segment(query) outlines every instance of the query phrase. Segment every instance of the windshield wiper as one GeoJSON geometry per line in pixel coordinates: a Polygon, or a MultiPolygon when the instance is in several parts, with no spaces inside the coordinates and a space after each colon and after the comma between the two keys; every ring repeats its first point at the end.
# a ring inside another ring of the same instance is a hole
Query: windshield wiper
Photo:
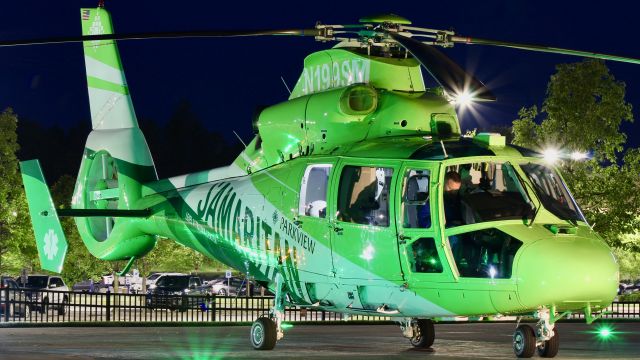
{"type": "Polygon", "coordinates": [[[532,213],[531,219],[529,222],[528,226],[532,226],[538,214],[540,209],[542,207],[542,203],[539,199],[539,203],[537,207],[533,203],[533,198],[530,193],[529,190],[530,188],[535,195],[537,192],[535,188],[530,184],[524,180],[515,167],[512,166],[513,171],[520,182],[520,183],[524,185],[524,189],[528,197],[535,209],[533,215],[532,213]]]}
{"type": "Polygon", "coordinates": [[[572,226],[577,228],[578,226],[578,221],[576,219],[569,218],[565,219],[568,223],[569,222],[572,226]]]}

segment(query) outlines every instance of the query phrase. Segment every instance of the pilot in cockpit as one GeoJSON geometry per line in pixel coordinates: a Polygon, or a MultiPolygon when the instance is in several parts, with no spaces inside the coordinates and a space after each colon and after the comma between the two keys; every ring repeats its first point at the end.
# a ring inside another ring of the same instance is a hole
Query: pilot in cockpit
{"type": "Polygon", "coordinates": [[[459,192],[461,185],[461,178],[457,171],[450,171],[445,174],[443,200],[445,213],[446,227],[451,227],[461,225],[462,223],[461,201],[459,192]]]}

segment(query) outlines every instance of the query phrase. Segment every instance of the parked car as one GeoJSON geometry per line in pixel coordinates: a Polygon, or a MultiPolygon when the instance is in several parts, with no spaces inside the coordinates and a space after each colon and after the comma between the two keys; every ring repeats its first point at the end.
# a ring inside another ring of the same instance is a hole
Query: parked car
{"type": "Polygon", "coordinates": [[[224,277],[210,281],[205,291],[210,294],[224,296],[234,296],[238,294],[238,288],[242,286],[243,282],[242,278],[233,277],[228,279],[224,277]]]}
{"type": "MultiPolygon", "coordinates": [[[[118,276],[118,293],[138,293],[142,288],[142,278],[134,276],[130,274],[126,274],[125,276],[118,276]]],[[[103,293],[109,292],[114,293],[114,274],[107,274],[102,276],[100,281],[95,283],[95,291],[103,293]]]]}
{"type": "MultiPolygon", "coordinates": [[[[231,277],[233,278],[220,278],[210,281],[206,286],[206,292],[210,294],[222,296],[247,296],[247,282],[245,278],[231,277]]],[[[261,285],[252,280],[249,281],[250,287],[250,296],[258,296],[262,294],[261,285]]],[[[266,289],[263,291],[265,296],[274,295],[266,289]]]]}
{"type": "Polygon", "coordinates": [[[640,291],[640,280],[635,281],[635,282],[631,280],[621,280],[619,284],[618,293],[619,295],[626,294],[631,294],[640,291]]]}
{"type": "Polygon", "coordinates": [[[154,273],[150,275],[147,279],[147,289],[151,289],[156,286],[155,285],[158,280],[163,276],[168,276],[168,275],[172,276],[176,275],[177,276],[186,276],[189,274],[179,273],[171,273],[167,272],[165,273],[159,272],[161,273],[154,273]]]}
{"type": "Polygon", "coordinates": [[[24,291],[20,289],[18,283],[13,279],[3,275],[0,279],[0,312],[4,317],[7,311],[10,318],[17,315],[25,317],[30,317],[30,309],[28,301],[24,291]]]}
{"type": "MultiPolygon", "coordinates": [[[[266,288],[263,289],[262,285],[252,280],[248,282],[250,286],[250,292],[249,296],[273,296],[274,294],[266,288]]],[[[241,285],[237,291],[238,296],[247,296],[247,282],[241,285]]]]}
{"type": "Polygon", "coordinates": [[[37,310],[44,314],[53,305],[58,312],[58,315],[63,315],[67,312],[69,300],[68,295],[69,289],[64,282],[62,278],[58,276],[40,275],[28,275],[26,283],[22,283],[22,279],[20,277],[17,282],[20,287],[25,289],[25,294],[30,303],[31,310],[37,310]]]}
{"type": "Polygon", "coordinates": [[[189,308],[198,307],[203,300],[192,295],[206,295],[202,290],[200,277],[183,274],[173,274],[169,275],[163,274],[147,292],[146,303],[148,307],[153,309],[160,308],[167,308],[173,310],[177,310],[184,311],[189,308]]]}
{"type": "Polygon", "coordinates": [[[72,290],[75,292],[93,292],[98,290],[99,286],[98,282],[90,279],[88,280],[84,280],[76,283],[72,286],[72,290]]]}

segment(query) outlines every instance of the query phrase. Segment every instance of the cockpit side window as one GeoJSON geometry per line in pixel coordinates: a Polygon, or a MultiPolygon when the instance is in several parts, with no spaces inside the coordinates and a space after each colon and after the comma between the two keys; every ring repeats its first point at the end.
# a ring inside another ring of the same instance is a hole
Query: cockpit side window
{"type": "Polygon", "coordinates": [[[327,196],[327,191],[329,178],[332,165],[328,164],[317,164],[308,166],[303,177],[301,187],[299,207],[299,215],[310,216],[320,218],[326,218],[327,196]]]}
{"type": "Polygon", "coordinates": [[[514,168],[510,163],[486,162],[480,162],[446,167],[444,183],[443,202],[447,227],[491,221],[511,219],[521,219],[530,215],[533,208],[533,204],[518,177],[514,168]]]}
{"type": "Polygon", "coordinates": [[[337,219],[340,221],[379,226],[385,227],[389,227],[389,191],[393,173],[393,169],[381,167],[345,166],[342,171],[340,179],[338,198],[337,219]]]}
{"type": "Polygon", "coordinates": [[[429,183],[430,175],[429,170],[417,170],[411,169],[406,172],[404,183],[404,187],[402,199],[403,209],[403,228],[430,228],[432,223],[431,218],[431,213],[429,203],[429,183]]]}
{"type": "Polygon", "coordinates": [[[543,205],[548,210],[563,220],[577,220],[586,222],[578,206],[575,202],[569,191],[557,173],[552,169],[540,164],[529,163],[521,165],[522,170],[526,173],[543,205]]]}

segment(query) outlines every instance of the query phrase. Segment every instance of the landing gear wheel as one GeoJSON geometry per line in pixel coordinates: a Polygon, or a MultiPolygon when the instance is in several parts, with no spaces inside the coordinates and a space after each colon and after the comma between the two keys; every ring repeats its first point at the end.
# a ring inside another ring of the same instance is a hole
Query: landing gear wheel
{"type": "Polygon", "coordinates": [[[417,348],[428,348],[432,346],[434,342],[435,336],[434,323],[429,319],[418,319],[415,326],[414,331],[414,336],[410,340],[412,345],[417,348]]]}
{"type": "Polygon", "coordinates": [[[546,358],[552,358],[556,356],[558,352],[559,348],[559,334],[556,326],[554,330],[554,336],[550,339],[544,342],[537,347],[538,356],[546,358]]]}
{"type": "Polygon", "coordinates": [[[270,350],[274,348],[276,343],[277,337],[277,333],[276,326],[275,322],[270,319],[266,317],[261,317],[256,320],[253,324],[251,328],[250,339],[253,347],[257,350],[270,350]]]}
{"type": "Polygon", "coordinates": [[[515,355],[519,358],[531,358],[536,350],[536,337],[533,328],[528,325],[521,325],[517,327],[517,328],[513,336],[513,347],[515,355]]]}

